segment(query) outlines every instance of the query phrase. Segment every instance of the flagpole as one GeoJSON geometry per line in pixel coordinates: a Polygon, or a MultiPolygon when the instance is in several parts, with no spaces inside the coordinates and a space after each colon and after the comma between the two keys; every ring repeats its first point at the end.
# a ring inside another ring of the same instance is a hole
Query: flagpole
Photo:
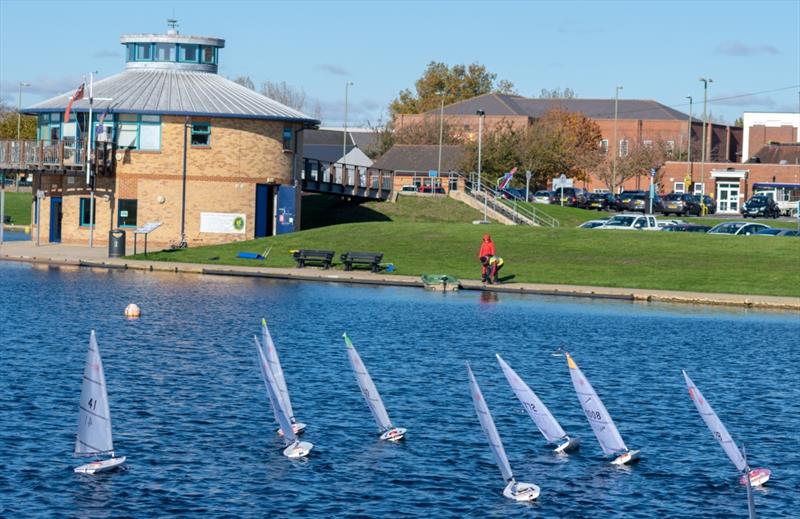
{"type": "Polygon", "coordinates": [[[92,178],[91,165],[91,148],[93,133],[93,73],[90,71],[89,92],[89,106],[87,130],[86,165],[86,182],[90,189],[90,204],[89,227],[89,247],[93,248],[93,234],[95,222],[94,214],[95,196],[95,186],[92,178]]]}

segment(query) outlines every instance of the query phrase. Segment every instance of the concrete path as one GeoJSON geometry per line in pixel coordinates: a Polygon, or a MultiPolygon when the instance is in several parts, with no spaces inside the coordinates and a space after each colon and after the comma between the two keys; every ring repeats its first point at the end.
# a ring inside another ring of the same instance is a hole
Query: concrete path
{"type": "MultiPolygon", "coordinates": [[[[330,282],[339,282],[395,286],[424,287],[419,277],[398,275],[376,274],[362,270],[348,272],[336,270],[233,266],[225,265],[133,260],[125,258],[108,259],[106,247],[89,248],[85,246],[53,244],[44,244],[38,247],[29,241],[17,241],[0,244],[0,260],[70,265],[114,269],[130,269],[218,275],[240,276],[330,282]]],[[[511,283],[499,285],[486,285],[476,280],[462,280],[462,289],[511,293],[618,299],[645,302],[659,302],[733,306],[800,311],[800,297],[791,297],[691,292],[650,289],[641,289],[529,283],[511,283]]]]}

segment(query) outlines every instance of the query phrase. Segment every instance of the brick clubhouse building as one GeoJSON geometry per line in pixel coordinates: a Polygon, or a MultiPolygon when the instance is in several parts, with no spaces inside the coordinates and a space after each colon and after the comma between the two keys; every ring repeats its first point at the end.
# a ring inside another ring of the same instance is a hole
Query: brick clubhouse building
{"type": "MultiPolygon", "coordinates": [[[[37,140],[4,146],[3,170],[33,172],[33,222],[39,222],[42,242],[88,243],[91,224],[94,219],[93,240],[105,244],[110,230],[118,227],[130,231],[149,222],[162,223],[148,238],[157,246],[184,243],[195,245],[250,239],[299,229],[299,172],[302,167],[302,129],[318,127],[319,121],[235,83],[217,74],[220,52],[225,44],[223,39],[182,35],[172,28],[165,34],[122,35],[127,64],[124,72],[93,82],[92,121],[89,117],[90,84],[85,85],[83,98],[74,100],[68,120],[64,114],[75,92],[69,92],[22,110],[38,117],[37,140]],[[87,183],[87,167],[95,180],[87,183]]],[[[134,233],[128,232],[128,248],[134,233]]]]}

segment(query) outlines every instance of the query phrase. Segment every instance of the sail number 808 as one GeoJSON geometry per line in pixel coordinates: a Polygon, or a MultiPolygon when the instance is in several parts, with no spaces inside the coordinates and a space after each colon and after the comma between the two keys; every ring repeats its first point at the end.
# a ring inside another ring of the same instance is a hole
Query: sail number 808
{"type": "Polygon", "coordinates": [[[600,412],[595,410],[585,410],[585,413],[590,420],[593,420],[598,421],[602,420],[602,417],[600,412]]]}

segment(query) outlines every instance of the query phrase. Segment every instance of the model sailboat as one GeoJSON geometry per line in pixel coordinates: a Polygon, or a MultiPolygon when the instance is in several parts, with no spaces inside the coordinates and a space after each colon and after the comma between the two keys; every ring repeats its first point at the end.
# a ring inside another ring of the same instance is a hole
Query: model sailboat
{"type": "Polygon", "coordinates": [[[407,429],[394,427],[389,417],[382,400],[372,379],[369,374],[358,353],[346,333],[343,336],[345,341],[350,362],[358,383],[360,389],[381,432],[380,440],[397,441],[403,439],[407,429]]]}
{"type": "Polygon", "coordinates": [[[113,444],[110,412],[103,366],[94,330],[92,330],[90,336],[84,371],[80,401],[78,428],[74,452],[75,456],[93,456],[97,457],[110,454],[110,458],[91,462],[75,468],[75,472],[80,473],[93,474],[113,469],[125,463],[126,457],[115,457],[113,444]]]}
{"type": "Polygon", "coordinates": [[[746,484],[748,475],[752,486],[761,486],[770,479],[771,471],[764,468],[750,469],[743,454],[736,445],[725,427],[711,406],[705,399],[700,391],[684,370],[683,373],[689,394],[703,420],[730,459],[739,471],[744,473],[740,479],[741,484],[746,484]]]}
{"type": "MultiPolygon", "coordinates": [[[[295,434],[301,434],[306,427],[306,423],[297,422],[294,416],[293,410],[285,380],[284,373],[272,338],[267,326],[266,319],[262,319],[262,341],[267,360],[275,377],[277,387],[279,396],[289,419],[295,434]]],[[[283,430],[282,428],[278,430],[278,435],[283,435],[283,430]]]]}
{"type": "Polygon", "coordinates": [[[640,450],[629,450],[625,444],[610,415],[594,389],[569,354],[565,352],[572,381],[582,408],[603,451],[607,455],[616,455],[611,463],[615,465],[622,465],[630,462],[638,458],[640,450]]]}
{"type": "Polygon", "coordinates": [[[313,447],[312,443],[300,441],[292,426],[280,395],[277,383],[276,378],[269,364],[268,358],[257,337],[253,336],[258,354],[259,365],[266,387],[268,395],[277,423],[284,432],[283,437],[287,446],[282,453],[289,458],[299,458],[307,456],[313,447]]]}
{"type": "Polygon", "coordinates": [[[516,481],[494,422],[468,362],[467,368],[470,384],[470,388],[473,401],[481,426],[491,448],[494,457],[503,477],[507,484],[503,492],[505,497],[519,501],[532,501],[539,497],[540,488],[534,484],[520,482],[516,481]]]}
{"type": "Polygon", "coordinates": [[[522,379],[518,375],[500,356],[496,355],[498,361],[510,385],[523,407],[547,441],[552,444],[556,444],[555,452],[563,452],[577,448],[579,444],[578,438],[570,438],[563,429],[546,406],[522,379]]]}

